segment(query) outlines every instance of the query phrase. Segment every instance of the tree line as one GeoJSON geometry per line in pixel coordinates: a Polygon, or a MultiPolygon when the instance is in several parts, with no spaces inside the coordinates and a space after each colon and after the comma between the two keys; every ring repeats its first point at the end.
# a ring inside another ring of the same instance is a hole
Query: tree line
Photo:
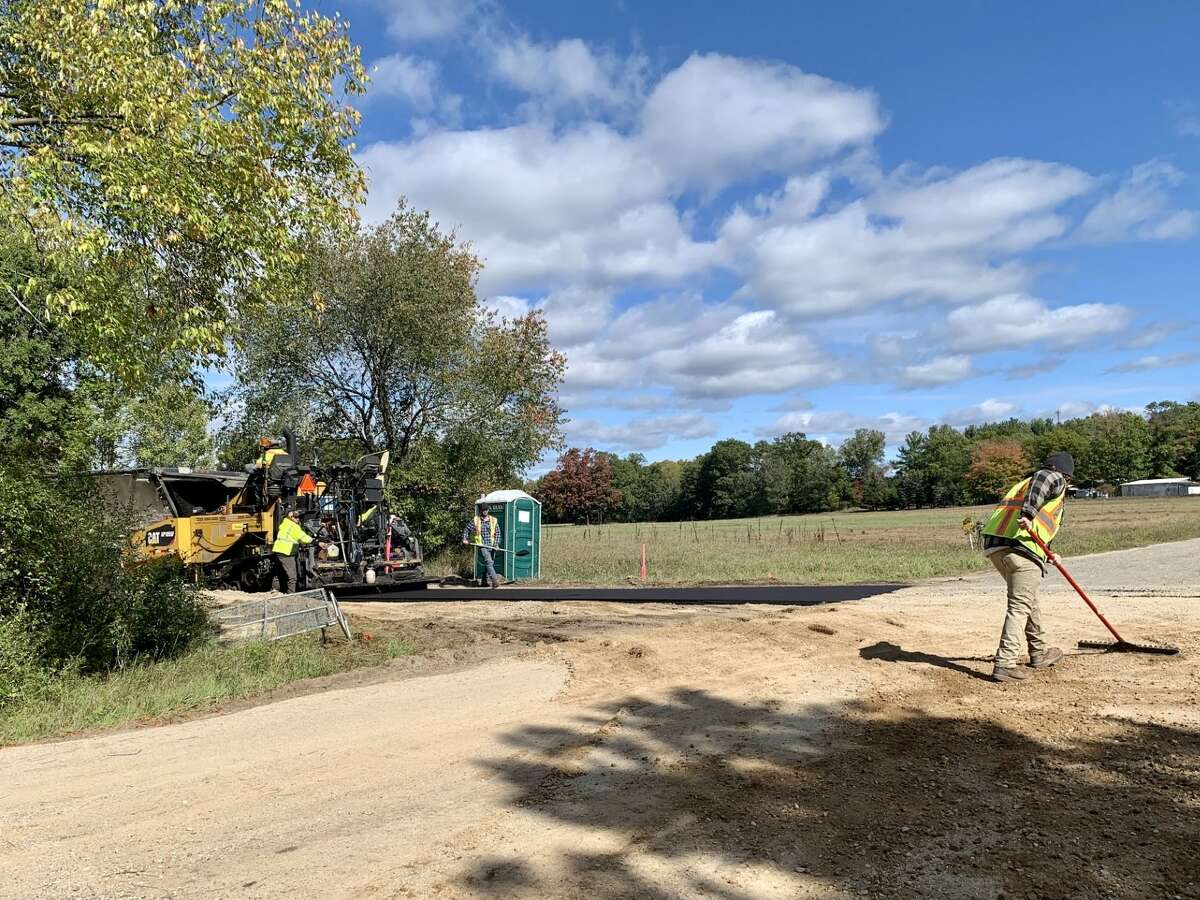
{"type": "Polygon", "coordinates": [[[526,486],[541,501],[547,522],[656,521],[729,518],[828,511],[847,508],[884,509],[952,506],[992,502],[1052,452],[1065,449],[1076,458],[1076,485],[1112,493],[1123,482],[1152,477],[1200,477],[1200,403],[1164,401],[1149,404],[1143,412],[1107,411],[1060,422],[1045,418],[987,423],[959,429],[944,424],[908,434],[892,460],[886,461],[886,436],[878,430],[859,429],[836,449],[797,432],[752,444],[738,439],[723,439],[695,459],[649,462],[637,452],[624,457],[592,449],[571,448],[561,456],[555,469],[526,486]]]}

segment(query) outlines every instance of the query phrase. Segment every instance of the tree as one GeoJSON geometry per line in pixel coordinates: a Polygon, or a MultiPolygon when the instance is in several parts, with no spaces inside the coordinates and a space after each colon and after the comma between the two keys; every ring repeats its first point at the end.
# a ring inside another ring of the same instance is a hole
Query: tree
{"type": "Polygon", "coordinates": [[[989,501],[999,499],[1013,485],[1028,473],[1030,466],[1023,447],[1017,441],[1009,439],[991,439],[976,445],[971,452],[971,463],[966,475],[966,481],[980,501],[989,501]]]}
{"type": "Polygon", "coordinates": [[[613,487],[610,454],[598,453],[592,449],[571,448],[560,458],[556,468],[544,476],[540,485],[540,499],[548,518],[561,522],[601,522],[622,502],[621,494],[613,487]]]}
{"type": "Polygon", "coordinates": [[[715,443],[708,453],[700,458],[697,476],[697,490],[701,516],[708,518],[734,518],[760,514],[763,510],[753,448],[746,442],[734,439],[727,439],[715,443]]]}
{"type": "Polygon", "coordinates": [[[363,187],[350,144],[359,116],[341,97],[362,92],[363,72],[345,24],[278,0],[5,0],[0,18],[0,227],[30,252],[6,257],[0,293],[44,322],[64,329],[82,355],[105,370],[144,379],[147,361],[178,349],[200,356],[221,356],[238,334],[232,323],[294,300],[306,249],[321,235],[349,224],[363,187]]]}
{"type": "Polygon", "coordinates": [[[1084,469],[1092,480],[1115,486],[1125,482],[1147,477],[1151,471],[1151,430],[1146,420],[1136,413],[1116,411],[1093,414],[1081,423],[1089,444],[1084,460],[1084,469]]]}
{"type": "Polygon", "coordinates": [[[886,495],[882,490],[883,469],[886,441],[886,436],[880,431],[860,428],[844,442],[839,450],[840,463],[852,482],[852,491],[855,501],[860,505],[872,509],[877,508],[886,495]]]}
{"type": "Polygon", "coordinates": [[[882,468],[885,453],[886,437],[882,431],[860,428],[842,444],[839,450],[839,457],[850,478],[855,481],[864,481],[874,469],[882,468]]]}
{"type": "Polygon", "coordinates": [[[911,432],[899,452],[897,463],[897,489],[900,503],[912,506],[945,506],[962,505],[969,500],[965,477],[970,461],[970,450],[966,438],[950,425],[931,426],[927,433],[911,432]]]}
{"type": "Polygon", "coordinates": [[[391,453],[390,484],[396,506],[434,547],[457,527],[454,522],[482,491],[517,480],[518,474],[559,443],[562,413],[555,399],[566,361],[550,345],[544,319],[536,313],[511,321],[498,321],[479,303],[474,287],[480,264],[467,245],[440,231],[427,214],[402,206],[383,225],[313,250],[309,282],[315,301],[308,307],[283,307],[274,315],[247,323],[234,365],[239,384],[228,401],[243,412],[226,430],[223,443],[243,448],[254,435],[275,433],[290,424],[311,452],[330,460],[383,450],[391,453]]]}
{"type": "Polygon", "coordinates": [[[1200,477],[1200,403],[1190,402],[1184,404],[1170,401],[1150,403],[1146,409],[1152,437],[1151,455],[1152,473],[1154,477],[1166,477],[1185,476],[1195,478],[1200,477]]]}

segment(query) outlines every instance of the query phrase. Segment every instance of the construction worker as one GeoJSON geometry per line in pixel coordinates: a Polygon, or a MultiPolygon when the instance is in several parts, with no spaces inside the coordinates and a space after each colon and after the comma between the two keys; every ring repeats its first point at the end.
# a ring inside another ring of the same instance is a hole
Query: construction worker
{"type": "Polygon", "coordinates": [[[291,510],[281,522],[272,546],[281,592],[288,593],[298,587],[299,573],[297,550],[299,545],[310,545],[315,539],[308,534],[300,523],[300,514],[298,510],[291,510]]]}
{"type": "Polygon", "coordinates": [[[277,456],[286,455],[287,452],[282,441],[264,437],[259,439],[259,445],[261,449],[260,455],[255,462],[255,467],[266,470],[270,468],[272,462],[277,456]]]}
{"type": "Polygon", "coordinates": [[[474,545],[477,553],[481,555],[484,563],[488,582],[491,588],[499,588],[499,579],[495,570],[492,550],[501,546],[498,520],[491,515],[489,504],[481,502],[477,504],[477,510],[473,521],[468,524],[463,534],[463,545],[474,545]]]}
{"type": "Polygon", "coordinates": [[[994,664],[992,679],[999,682],[1020,682],[1030,677],[1033,669],[1051,667],[1063,658],[1063,650],[1048,645],[1042,628],[1038,597],[1039,586],[1046,569],[1046,555],[1030,535],[1036,534],[1048,546],[1061,528],[1067,491],[1074,473],[1074,460],[1068,452],[1056,452],[1047,457],[1042,467],[1010,489],[983,528],[983,551],[1007,583],[1007,612],[994,664]],[[1027,645],[1029,654],[1028,666],[1019,665],[1023,645],[1027,645]]]}

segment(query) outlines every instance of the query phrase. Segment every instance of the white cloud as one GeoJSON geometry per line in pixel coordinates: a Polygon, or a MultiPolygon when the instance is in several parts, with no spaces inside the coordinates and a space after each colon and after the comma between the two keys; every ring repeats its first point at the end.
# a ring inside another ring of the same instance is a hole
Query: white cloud
{"type": "Polygon", "coordinates": [[[938,356],[930,361],[905,366],[901,368],[897,378],[899,384],[906,387],[931,387],[959,383],[970,378],[975,374],[970,356],[965,355],[938,356]]]}
{"type": "Polygon", "coordinates": [[[810,438],[836,444],[853,434],[857,429],[864,428],[883,432],[889,444],[899,443],[908,432],[924,430],[928,424],[923,418],[897,412],[890,412],[880,416],[869,416],[841,411],[797,411],[780,416],[768,427],[756,430],[756,434],[761,437],[772,437],[791,432],[802,432],[810,438]]]}
{"type": "Polygon", "coordinates": [[[569,353],[567,382],[572,388],[656,385],[671,387],[677,396],[693,399],[719,399],[758,394],[774,394],[833,382],[845,374],[838,362],[825,353],[811,337],[788,327],[771,311],[753,311],[731,304],[707,304],[697,297],[685,295],[664,298],[632,307],[615,318],[595,340],[569,353]]]}
{"type": "Polygon", "coordinates": [[[1019,408],[1011,402],[991,398],[983,401],[977,405],[959,409],[947,413],[944,419],[945,423],[961,427],[969,425],[1006,420],[1014,415],[1019,408]]]}
{"type": "Polygon", "coordinates": [[[521,317],[536,309],[543,313],[547,321],[551,341],[560,350],[593,340],[599,331],[608,323],[613,305],[610,291],[572,286],[551,293],[535,302],[521,297],[502,295],[485,300],[484,304],[503,318],[509,319],[521,317]]]}
{"type": "Polygon", "coordinates": [[[607,425],[591,420],[569,422],[565,429],[567,442],[573,445],[590,446],[602,449],[614,447],[629,450],[651,450],[662,446],[672,439],[691,439],[713,437],[718,433],[718,425],[712,420],[697,414],[680,415],[634,419],[623,424],[607,425]]]}
{"type": "MultiPolygon", "coordinates": [[[[905,169],[884,180],[875,191],[823,216],[810,216],[815,204],[786,204],[772,198],[759,198],[765,213],[757,218],[739,208],[721,231],[747,283],[739,295],[805,316],[829,316],[861,311],[899,299],[963,302],[1015,290],[1031,281],[1031,271],[1012,256],[1066,232],[1068,222],[1053,211],[1065,201],[1088,190],[1092,179],[1068,166],[1025,160],[997,159],[957,174],[936,173],[916,177],[905,169]]],[[[821,185],[807,186],[809,198],[821,185]]]]}
{"type": "Polygon", "coordinates": [[[958,351],[975,352],[1022,348],[1038,342],[1049,342],[1060,347],[1077,347],[1100,337],[1120,332],[1127,327],[1133,316],[1132,310],[1120,305],[1092,303],[1050,308],[1041,301],[1025,295],[1012,294],[993,298],[982,303],[953,310],[947,317],[944,337],[948,346],[958,351]]]}
{"type": "Polygon", "coordinates": [[[1199,219],[1195,211],[1173,208],[1168,191],[1184,179],[1183,173],[1168,163],[1156,160],[1138,165],[1115,192],[1101,199],[1085,217],[1075,234],[1080,241],[1103,243],[1131,240],[1158,240],[1186,238],[1195,233],[1199,219]]]}
{"type": "Polygon", "coordinates": [[[1200,364],[1200,352],[1183,352],[1167,355],[1149,355],[1107,368],[1105,373],[1118,373],[1122,374],[1188,366],[1200,364]]]}
{"type": "Polygon", "coordinates": [[[871,141],[884,127],[874,94],[787,66],[713,54],[692,56],[656,84],[642,111],[642,138],[655,157],[670,161],[678,175],[712,185],[741,177],[748,171],[782,171],[871,141]]]}
{"type": "Polygon", "coordinates": [[[377,5],[383,10],[387,20],[388,35],[401,40],[418,40],[443,38],[465,30],[485,4],[476,0],[376,0],[377,5]]]}
{"type": "Polygon", "coordinates": [[[602,106],[619,106],[633,101],[640,92],[647,62],[639,55],[624,57],[611,53],[597,51],[580,39],[564,39],[552,44],[539,43],[522,34],[510,39],[492,43],[492,64],[495,74],[510,85],[553,104],[598,104],[602,106]]]}
{"type": "Polygon", "coordinates": [[[393,54],[376,60],[370,67],[371,75],[369,98],[393,97],[405,100],[416,110],[425,111],[432,109],[437,101],[435,94],[438,77],[436,64],[430,60],[402,54],[393,54]]]}

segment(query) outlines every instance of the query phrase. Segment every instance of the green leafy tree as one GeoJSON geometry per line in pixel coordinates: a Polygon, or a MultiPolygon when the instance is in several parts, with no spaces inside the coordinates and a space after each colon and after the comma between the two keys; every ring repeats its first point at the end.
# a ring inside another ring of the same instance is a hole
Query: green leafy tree
{"type": "Polygon", "coordinates": [[[244,453],[256,436],[277,433],[288,424],[302,437],[302,455],[331,461],[385,449],[391,453],[389,480],[395,504],[433,547],[450,537],[481,492],[518,481],[518,474],[559,443],[562,413],[555,399],[566,361],[550,345],[544,319],[536,313],[511,321],[498,320],[481,305],[474,291],[480,262],[454,235],[441,233],[428,215],[403,206],[384,224],[311,251],[310,290],[315,299],[308,307],[281,307],[274,315],[247,321],[234,365],[239,384],[228,399],[231,408],[242,411],[223,433],[223,462],[241,465],[253,458],[230,459],[232,448],[244,453]],[[445,510],[452,510],[458,525],[448,525],[445,510]]]}
{"type": "Polygon", "coordinates": [[[5,301],[21,305],[65,331],[83,356],[106,371],[141,379],[162,351],[219,357],[238,335],[231,322],[294,300],[306,249],[320,236],[347,225],[362,194],[362,176],[353,161],[351,144],[359,114],[341,98],[362,91],[363,72],[345,24],[280,0],[5,0],[0,12],[0,227],[28,253],[9,255],[0,274],[5,301]]]}
{"type": "Polygon", "coordinates": [[[860,505],[871,509],[879,508],[886,494],[881,492],[886,441],[884,433],[877,430],[860,428],[839,447],[839,457],[841,464],[852,484],[852,491],[855,501],[860,505]]]}
{"type": "Polygon", "coordinates": [[[697,479],[697,489],[701,516],[709,518],[733,518],[760,514],[763,510],[756,456],[752,445],[736,439],[727,439],[715,443],[708,453],[700,458],[697,479]]]}
{"type": "Polygon", "coordinates": [[[1092,415],[1080,424],[1088,441],[1087,451],[1084,461],[1084,468],[1092,480],[1114,486],[1149,476],[1152,469],[1151,443],[1152,437],[1150,426],[1142,416],[1129,412],[1111,411],[1092,415]]]}
{"type": "Polygon", "coordinates": [[[1169,477],[1184,476],[1194,478],[1200,477],[1200,402],[1180,403],[1169,401],[1150,403],[1146,410],[1151,432],[1151,457],[1152,473],[1154,477],[1169,477]]]}

